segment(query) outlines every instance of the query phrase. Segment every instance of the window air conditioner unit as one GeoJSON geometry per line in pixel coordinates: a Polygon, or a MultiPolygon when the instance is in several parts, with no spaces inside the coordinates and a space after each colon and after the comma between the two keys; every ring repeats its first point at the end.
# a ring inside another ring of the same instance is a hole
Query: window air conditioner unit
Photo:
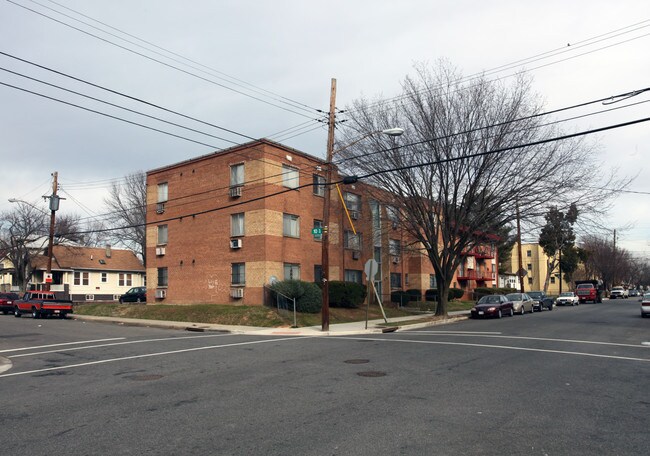
{"type": "Polygon", "coordinates": [[[234,186],[229,188],[229,196],[233,198],[241,197],[242,193],[242,186],[234,186]]]}
{"type": "Polygon", "coordinates": [[[155,293],[155,298],[158,299],[162,299],[166,298],[166,291],[168,290],[162,289],[157,289],[155,293]]]}
{"type": "Polygon", "coordinates": [[[244,289],[242,288],[231,288],[230,293],[231,297],[237,299],[243,298],[244,296],[244,289]]]}
{"type": "Polygon", "coordinates": [[[165,209],[165,203],[163,202],[159,202],[156,206],[156,212],[157,214],[161,214],[164,213],[165,209]]]}
{"type": "Polygon", "coordinates": [[[159,256],[164,256],[166,252],[166,248],[164,247],[156,247],[156,255],[159,256]]]}
{"type": "Polygon", "coordinates": [[[360,259],[360,251],[356,250],[355,249],[352,253],[352,259],[356,260],[360,259]]]}
{"type": "Polygon", "coordinates": [[[359,218],[359,212],[357,211],[349,211],[350,217],[353,220],[358,220],[359,218]]]}
{"type": "Polygon", "coordinates": [[[242,240],[240,239],[231,239],[230,242],[230,248],[233,249],[238,249],[242,247],[242,240]]]}
{"type": "Polygon", "coordinates": [[[393,256],[392,258],[392,262],[396,264],[399,263],[400,259],[400,257],[398,256],[393,256]]]}

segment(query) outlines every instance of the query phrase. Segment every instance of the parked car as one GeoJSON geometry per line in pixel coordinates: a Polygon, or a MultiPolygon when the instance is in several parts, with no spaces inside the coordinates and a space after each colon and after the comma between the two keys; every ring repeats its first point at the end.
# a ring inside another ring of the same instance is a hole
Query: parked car
{"type": "Polygon", "coordinates": [[[643,296],[641,303],[641,316],[644,317],[650,315],[650,293],[645,293],[643,296]]]}
{"type": "Polygon", "coordinates": [[[134,302],[139,303],[146,302],[146,287],[134,287],[129,289],[126,293],[120,296],[119,301],[121,303],[130,302],[134,302]]]}
{"type": "Polygon", "coordinates": [[[490,316],[493,317],[500,318],[505,315],[514,316],[513,302],[504,295],[486,295],[481,298],[471,310],[470,315],[471,318],[486,317],[490,316]]]}
{"type": "Polygon", "coordinates": [[[533,300],[533,311],[537,310],[542,311],[544,307],[549,310],[553,310],[553,305],[554,301],[552,298],[548,298],[544,291],[532,291],[527,293],[533,300]]]}
{"type": "Polygon", "coordinates": [[[629,293],[628,292],[625,288],[621,286],[616,286],[618,287],[613,287],[610,292],[610,299],[624,298],[628,298],[629,297],[629,293]]]}
{"type": "Polygon", "coordinates": [[[631,297],[643,296],[643,292],[640,291],[636,289],[632,289],[628,290],[628,296],[631,297]]]}
{"type": "Polygon", "coordinates": [[[522,315],[529,311],[532,313],[533,311],[533,299],[526,293],[511,293],[506,295],[506,297],[513,302],[513,308],[514,312],[522,315]]]}
{"type": "Polygon", "coordinates": [[[0,294],[0,311],[5,315],[6,315],[14,310],[14,306],[13,302],[19,298],[18,294],[9,292],[6,293],[4,292],[0,294]]]}
{"type": "Polygon", "coordinates": [[[562,292],[556,299],[556,304],[564,306],[567,305],[575,306],[579,304],[579,299],[577,295],[573,292],[562,292]]]}

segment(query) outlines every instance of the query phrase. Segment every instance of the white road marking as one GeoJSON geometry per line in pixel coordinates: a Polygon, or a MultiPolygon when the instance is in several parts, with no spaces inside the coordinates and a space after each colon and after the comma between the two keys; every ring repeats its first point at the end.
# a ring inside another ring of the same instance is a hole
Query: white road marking
{"type": "Polygon", "coordinates": [[[470,337],[474,335],[478,337],[500,338],[507,339],[530,340],[560,342],[564,342],[584,344],[630,347],[641,348],[645,348],[644,346],[650,346],[650,343],[634,344],[611,343],[605,342],[566,339],[557,339],[533,337],[519,336],[491,335],[493,334],[463,334],[443,333],[436,331],[414,331],[412,332],[408,332],[409,335],[417,335],[421,334],[428,335],[434,335],[439,334],[449,336],[470,337]]]}
{"type": "Polygon", "coordinates": [[[0,378],[26,375],[45,372],[58,370],[62,370],[109,363],[137,359],[159,356],[164,356],[203,350],[215,349],[249,345],[280,341],[295,340],[302,339],[306,337],[288,337],[286,338],[276,338],[257,341],[244,342],[220,345],[216,345],[199,347],[162,352],[145,354],[116,358],[107,359],[83,363],[54,367],[4,374],[0,375],[0,378]]]}
{"type": "Polygon", "coordinates": [[[212,335],[191,336],[179,337],[172,337],[152,339],[137,340],[131,341],[102,344],[98,344],[80,347],[67,348],[38,352],[34,352],[22,354],[8,356],[8,358],[15,358],[32,356],[52,353],[56,353],[89,349],[113,346],[134,344],[152,342],[167,341],[171,341],[200,338],[217,337],[230,336],[235,334],[216,334],[212,335]]]}
{"type": "Polygon", "coordinates": [[[11,349],[0,350],[0,353],[5,353],[18,351],[22,351],[36,349],[63,346],[73,345],[80,344],[97,342],[101,342],[117,340],[122,340],[127,339],[124,337],[117,338],[112,338],[92,340],[81,341],[64,343],[27,347],[11,349]]]}
{"type": "Polygon", "coordinates": [[[399,342],[421,344],[441,345],[462,346],[484,348],[490,348],[510,350],[528,351],[537,352],[592,357],[610,359],[633,361],[650,362],[650,359],[596,354],[580,352],[575,352],[559,350],[540,349],[520,347],[467,343],[435,341],[425,341],[401,339],[358,338],[341,336],[334,339],[337,340],[370,340],[382,342],[399,342]]]}

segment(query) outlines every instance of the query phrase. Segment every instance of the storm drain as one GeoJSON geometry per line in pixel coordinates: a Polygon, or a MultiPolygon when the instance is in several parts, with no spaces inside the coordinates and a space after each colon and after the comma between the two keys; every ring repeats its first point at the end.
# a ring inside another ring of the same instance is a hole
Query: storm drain
{"type": "Polygon", "coordinates": [[[369,360],[367,359],[352,359],[348,360],[343,361],[348,364],[362,364],[369,363],[369,360]]]}
{"type": "Polygon", "coordinates": [[[384,372],[380,371],[363,371],[357,373],[358,376],[367,377],[382,377],[388,375],[384,372]]]}

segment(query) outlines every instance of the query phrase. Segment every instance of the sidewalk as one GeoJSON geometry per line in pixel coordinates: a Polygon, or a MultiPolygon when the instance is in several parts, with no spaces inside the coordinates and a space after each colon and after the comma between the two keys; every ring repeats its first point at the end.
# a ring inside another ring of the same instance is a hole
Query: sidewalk
{"type": "Polygon", "coordinates": [[[397,329],[378,326],[384,323],[384,319],[370,320],[367,326],[365,321],[337,324],[330,324],[329,331],[322,331],[320,326],[315,326],[296,328],[285,327],[281,328],[273,328],[210,324],[123,318],[89,316],[83,315],[71,315],[73,319],[92,322],[108,322],[117,324],[172,329],[201,332],[208,331],[220,331],[235,334],[262,335],[272,335],[285,336],[289,335],[302,336],[329,336],[371,334],[399,331],[452,323],[467,319],[470,311],[459,311],[457,312],[449,312],[448,319],[423,323],[408,324],[408,321],[423,319],[423,315],[412,316],[388,319],[389,324],[394,324],[397,329]]]}

